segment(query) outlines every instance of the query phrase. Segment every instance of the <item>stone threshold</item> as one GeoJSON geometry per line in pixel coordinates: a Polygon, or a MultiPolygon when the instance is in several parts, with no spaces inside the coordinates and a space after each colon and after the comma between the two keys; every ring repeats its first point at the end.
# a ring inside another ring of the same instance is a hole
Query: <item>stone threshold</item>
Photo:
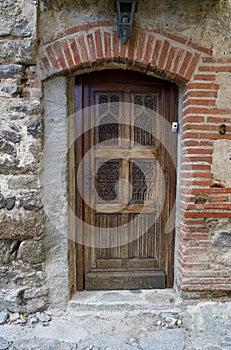
{"type": "Polygon", "coordinates": [[[156,312],[178,312],[182,310],[183,302],[177,293],[172,289],[164,289],[159,290],[155,289],[153,290],[127,290],[89,291],[77,292],[69,302],[68,309],[73,312],[78,311],[103,311],[101,310],[110,311],[134,311],[138,310],[156,312]]]}

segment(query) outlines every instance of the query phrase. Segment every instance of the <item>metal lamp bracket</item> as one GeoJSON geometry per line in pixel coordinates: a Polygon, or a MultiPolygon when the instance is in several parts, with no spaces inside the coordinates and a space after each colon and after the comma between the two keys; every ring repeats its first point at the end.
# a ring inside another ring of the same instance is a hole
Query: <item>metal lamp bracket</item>
{"type": "Polygon", "coordinates": [[[137,0],[116,0],[117,14],[117,32],[118,36],[122,42],[124,45],[132,35],[132,29],[133,23],[134,13],[136,9],[137,0]]]}

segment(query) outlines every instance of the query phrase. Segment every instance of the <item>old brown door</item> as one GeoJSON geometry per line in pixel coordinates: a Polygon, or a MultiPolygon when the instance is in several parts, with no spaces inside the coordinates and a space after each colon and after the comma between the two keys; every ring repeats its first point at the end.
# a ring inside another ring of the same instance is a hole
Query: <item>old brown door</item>
{"type": "Polygon", "coordinates": [[[133,72],[117,70],[107,70],[76,77],[75,101],[78,114],[76,121],[77,139],[75,144],[76,164],[76,213],[83,223],[76,226],[77,238],[76,250],[77,260],[77,290],[159,288],[171,287],[173,283],[174,247],[174,227],[166,234],[166,226],[175,201],[176,177],[175,160],[177,135],[171,133],[171,123],[177,120],[177,88],[172,84],[133,72]]]}

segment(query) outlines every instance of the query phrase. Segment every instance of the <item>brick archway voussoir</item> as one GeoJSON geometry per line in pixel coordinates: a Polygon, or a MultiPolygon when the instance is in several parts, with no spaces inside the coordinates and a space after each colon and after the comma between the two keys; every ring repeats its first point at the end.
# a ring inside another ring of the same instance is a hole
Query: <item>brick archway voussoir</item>
{"type": "Polygon", "coordinates": [[[97,23],[94,27],[92,23],[89,28],[85,26],[81,26],[67,30],[65,33],[60,33],[54,38],[40,47],[39,54],[40,60],[39,65],[41,74],[43,79],[62,72],[74,71],[78,70],[82,71],[105,66],[110,62],[119,63],[127,68],[155,75],[167,80],[184,83],[190,80],[197,66],[201,60],[202,56],[211,56],[211,50],[196,45],[182,38],[174,36],[168,33],[157,30],[151,30],[143,28],[135,28],[133,37],[126,45],[122,44],[118,38],[115,28],[110,25],[97,23]]]}

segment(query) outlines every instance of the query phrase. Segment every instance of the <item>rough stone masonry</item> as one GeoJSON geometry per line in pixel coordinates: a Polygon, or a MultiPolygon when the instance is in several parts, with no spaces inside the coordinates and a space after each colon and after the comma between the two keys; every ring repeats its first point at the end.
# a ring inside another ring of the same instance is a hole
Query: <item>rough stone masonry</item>
{"type": "MultiPolygon", "coordinates": [[[[175,82],[179,87],[180,105],[180,145],[178,180],[178,216],[175,273],[175,286],[181,294],[188,297],[215,296],[230,296],[231,286],[230,266],[231,256],[231,183],[230,179],[231,159],[231,106],[230,99],[231,77],[231,0],[174,1],[168,0],[139,1],[134,26],[134,37],[125,45],[121,45],[116,34],[116,18],[113,1],[63,0],[0,0],[0,277],[0,309],[7,308],[10,312],[27,311],[34,312],[43,310],[51,304],[55,307],[64,306],[70,296],[68,291],[74,291],[74,256],[71,245],[55,236],[53,243],[49,239],[54,231],[45,218],[41,198],[40,163],[43,153],[43,144],[46,127],[47,104],[51,103],[54,93],[64,93],[65,112],[73,95],[69,84],[76,74],[109,68],[131,69],[175,82]],[[221,123],[226,125],[226,134],[219,133],[221,123]],[[65,296],[61,304],[62,292],[65,296]]],[[[49,127],[52,127],[52,111],[49,106],[49,127]]],[[[66,196],[70,194],[66,183],[66,196]]]]}

